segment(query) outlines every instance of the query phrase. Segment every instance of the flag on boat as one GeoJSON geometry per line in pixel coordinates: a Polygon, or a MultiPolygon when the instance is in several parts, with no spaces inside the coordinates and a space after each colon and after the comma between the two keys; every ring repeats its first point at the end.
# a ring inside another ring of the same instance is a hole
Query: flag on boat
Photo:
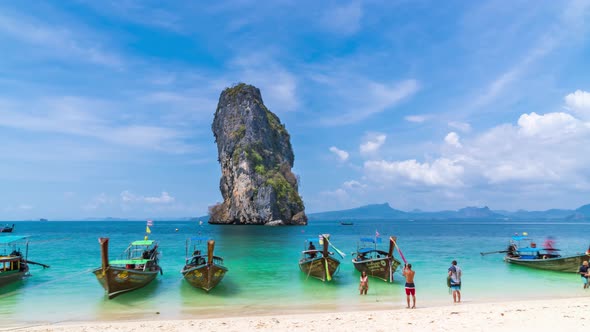
{"type": "Polygon", "coordinates": [[[153,226],[153,220],[147,220],[147,226],[153,226]]]}
{"type": "Polygon", "coordinates": [[[376,229],[375,236],[378,237],[380,236],[380,234],[376,229]]]}
{"type": "Polygon", "coordinates": [[[146,226],[146,233],[151,234],[151,230],[150,230],[149,226],[146,226]]]}

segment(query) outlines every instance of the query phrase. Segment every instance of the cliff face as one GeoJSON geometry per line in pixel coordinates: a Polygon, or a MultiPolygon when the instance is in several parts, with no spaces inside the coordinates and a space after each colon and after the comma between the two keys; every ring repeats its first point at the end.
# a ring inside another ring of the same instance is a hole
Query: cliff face
{"type": "Polygon", "coordinates": [[[256,87],[242,83],[233,87],[225,89],[221,94],[212,126],[217,145],[222,174],[220,182],[220,188],[224,202],[210,208],[210,223],[231,224],[258,224],[273,225],[306,224],[307,218],[304,212],[304,204],[298,193],[298,180],[291,170],[294,161],[294,157],[289,134],[277,116],[264,106],[260,92],[256,87]]]}

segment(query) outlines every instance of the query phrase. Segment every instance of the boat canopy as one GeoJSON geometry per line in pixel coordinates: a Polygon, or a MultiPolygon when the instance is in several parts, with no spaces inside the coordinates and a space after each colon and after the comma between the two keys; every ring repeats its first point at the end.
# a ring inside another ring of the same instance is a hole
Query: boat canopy
{"type": "Polygon", "coordinates": [[[533,252],[537,252],[546,249],[539,248],[535,248],[526,247],[522,248],[519,248],[515,251],[520,252],[529,253],[533,252]]]}
{"type": "Polygon", "coordinates": [[[109,264],[116,265],[138,264],[145,264],[151,260],[145,259],[127,259],[125,260],[115,260],[109,261],[109,264]]]}
{"type": "Polygon", "coordinates": [[[193,242],[200,241],[207,241],[210,239],[206,237],[192,237],[191,236],[190,241],[195,241],[193,242]]]}
{"type": "Polygon", "coordinates": [[[380,237],[376,238],[362,237],[364,238],[360,238],[360,241],[364,242],[377,243],[381,243],[382,241],[382,239],[380,237]]]}
{"type": "Polygon", "coordinates": [[[361,248],[357,250],[357,253],[364,254],[371,252],[376,251],[375,249],[371,248],[361,248]]]}
{"type": "Polygon", "coordinates": [[[13,242],[19,241],[27,238],[27,236],[9,235],[5,236],[0,236],[0,244],[9,244],[13,242]]]}
{"type": "Polygon", "coordinates": [[[131,245],[138,246],[149,246],[153,244],[154,242],[154,240],[139,240],[131,243],[131,245]]]}
{"type": "Polygon", "coordinates": [[[512,240],[515,241],[531,240],[526,236],[512,236],[512,240]]]}

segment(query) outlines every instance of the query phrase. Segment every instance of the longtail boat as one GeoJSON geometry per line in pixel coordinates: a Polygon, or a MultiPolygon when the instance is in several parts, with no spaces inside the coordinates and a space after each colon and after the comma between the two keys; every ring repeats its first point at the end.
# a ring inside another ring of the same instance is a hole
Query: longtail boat
{"type": "Polygon", "coordinates": [[[3,226],[0,226],[0,233],[9,233],[13,232],[14,228],[15,225],[13,223],[12,226],[11,226],[7,224],[3,226]]]}
{"type": "Polygon", "coordinates": [[[158,263],[158,245],[156,241],[152,240],[140,240],[132,242],[122,254],[120,259],[109,261],[108,254],[108,238],[100,238],[99,241],[101,249],[101,254],[102,266],[93,271],[99,282],[105,290],[109,299],[111,299],[121,294],[141,288],[147,285],[157,277],[158,273],[162,274],[162,270],[158,263]]]}
{"type": "Polygon", "coordinates": [[[181,271],[186,281],[191,285],[209,292],[213,288],[218,285],[228,271],[223,262],[223,258],[214,255],[215,241],[199,237],[195,237],[187,239],[185,265],[181,271]],[[206,240],[207,246],[207,252],[203,253],[203,244],[206,240]]]}
{"type": "Polygon", "coordinates": [[[377,245],[382,242],[380,237],[370,238],[366,238],[361,238],[357,247],[357,250],[352,260],[354,267],[360,272],[365,271],[368,276],[378,278],[385,281],[393,282],[393,274],[401,263],[400,261],[393,257],[396,238],[391,236],[389,239],[389,250],[387,251],[379,250],[377,245]]]}
{"type": "MultiPolygon", "coordinates": [[[[329,251],[329,247],[330,243],[328,234],[323,234],[319,236],[319,243],[322,247],[322,250],[317,250],[313,242],[318,240],[318,239],[310,239],[306,240],[304,249],[302,252],[302,256],[299,262],[300,270],[307,275],[324,281],[331,281],[333,276],[338,270],[340,264],[339,260],[333,257],[334,253],[329,251]]],[[[342,255],[336,248],[334,248],[338,252],[342,255]]]]}
{"type": "Polygon", "coordinates": [[[40,265],[45,268],[50,266],[47,265],[27,260],[28,246],[27,236],[18,236],[8,235],[6,236],[0,236],[0,287],[4,286],[10,283],[20,280],[29,274],[29,264],[40,265]],[[22,252],[20,246],[24,241],[25,253],[22,252]]]}
{"type": "Polygon", "coordinates": [[[537,247],[537,244],[531,239],[525,236],[513,236],[510,241],[508,247],[504,252],[506,252],[504,259],[507,263],[515,264],[538,269],[548,270],[562,272],[570,272],[577,273],[579,268],[583,262],[590,260],[590,255],[581,253],[573,255],[563,256],[558,253],[560,250],[552,247],[552,245],[548,247],[537,247]]]}

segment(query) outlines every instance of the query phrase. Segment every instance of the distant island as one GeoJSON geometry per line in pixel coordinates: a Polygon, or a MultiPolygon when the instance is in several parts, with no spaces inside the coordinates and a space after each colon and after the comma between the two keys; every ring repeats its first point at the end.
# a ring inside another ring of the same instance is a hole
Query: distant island
{"type": "Polygon", "coordinates": [[[457,210],[448,210],[432,212],[426,212],[419,210],[414,210],[408,212],[392,208],[388,203],[367,205],[356,208],[344,210],[314,213],[308,214],[309,220],[347,220],[388,219],[406,220],[410,219],[417,220],[437,220],[460,219],[493,220],[590,220],[590,204],[582,206],[574,210],[560,209],[552,209],[541,211],[534,211],[520,210],[516,211],[492,210],[488,207],[467,207],[457,210]]]}

